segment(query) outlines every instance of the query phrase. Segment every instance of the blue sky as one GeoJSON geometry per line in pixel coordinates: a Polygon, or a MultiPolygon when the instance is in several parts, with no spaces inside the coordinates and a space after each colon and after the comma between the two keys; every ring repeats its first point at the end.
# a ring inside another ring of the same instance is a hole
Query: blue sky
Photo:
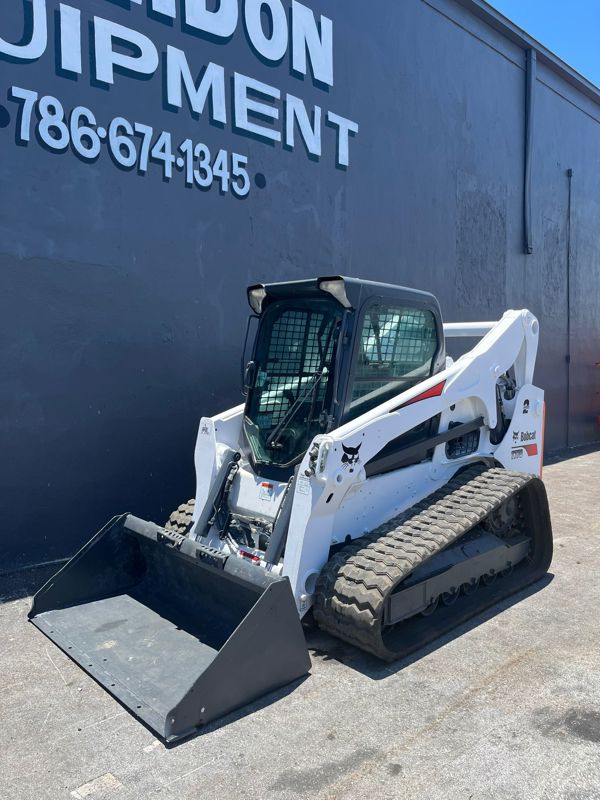
{"type": "Polygon", "coordinates": [[[600,0],[488,0],[493,6],[595,84],[600,86],[600,0]]]}

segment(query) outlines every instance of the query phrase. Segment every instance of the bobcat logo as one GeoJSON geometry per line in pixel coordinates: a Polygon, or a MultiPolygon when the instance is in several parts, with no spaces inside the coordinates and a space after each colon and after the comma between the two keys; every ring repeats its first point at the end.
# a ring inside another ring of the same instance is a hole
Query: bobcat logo
{"type": "Polygon", "coordinates": [[[350,473],[354,472],[354,467],[360,463],[359,455],[359,451],[362,445],[362,441],[357,447],[347,447],[342,444],[342,447],[344,452],[341,460],[344,468],[349,470],[350,473]]]}
{"type": "Polygon", "coordinates": [[[519,438],[519,432],[517,431],[513,431],[513,443],[517,443],[519,438]]]}

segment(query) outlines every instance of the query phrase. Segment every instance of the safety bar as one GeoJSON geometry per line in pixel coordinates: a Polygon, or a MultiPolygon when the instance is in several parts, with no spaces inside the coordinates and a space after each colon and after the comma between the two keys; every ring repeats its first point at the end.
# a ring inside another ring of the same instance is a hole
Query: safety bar
{"type": "Polygon", "coordinates": [[[449,338],[468,337],[484,337],[494,326],[498,324],[497,321],[484,321],[482,322],[468,322],[446,323],[443,326],[445,337],[449,338]]]}

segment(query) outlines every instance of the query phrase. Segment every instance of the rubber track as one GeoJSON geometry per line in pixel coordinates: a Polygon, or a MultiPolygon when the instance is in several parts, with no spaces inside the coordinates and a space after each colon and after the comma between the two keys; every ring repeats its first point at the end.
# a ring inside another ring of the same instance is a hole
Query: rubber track
{"type": "Polygon", "coordinates": [[[185,503],[179,506],[170,516],[164,527],[165,529],[174,531],[184,536],[188,534],[192,526],[192,517],[195,505],[195,499],[192,499],[185,503]]]}
{"type": "Polygon", "coordinates": [[[335,554],[325,566],[317,582],[313,617],[321,629],[385,660],[393,660],[406,653],[387,648],[382,639],[383,617],[387,599],[397,586],[419,566],[463,536],[512,496],[522,491],[536,477],[500,468],[488,468],[484,465],[476,465],[458,474],[440,489],[402,514],[394,518],[335,554]]]}

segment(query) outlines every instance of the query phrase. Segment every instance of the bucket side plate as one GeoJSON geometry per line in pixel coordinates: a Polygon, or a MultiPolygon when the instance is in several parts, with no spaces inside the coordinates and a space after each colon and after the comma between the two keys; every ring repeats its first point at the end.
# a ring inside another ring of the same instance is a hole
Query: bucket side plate
{"type": "Polygon", "coordinates": [[[234,563],[226,569],[210,565],[155,540],[156,526],[123,516],[112,521],[36,594],[30,615],[31,621],[112,695],[163,738],[171,742],[194,733],[201,726],[299,678],[310,670],[310,660],[288,579],[269,577],[257,566],[234,563]],[[131,527],[145,531],[141,536],[131,527]]]}

